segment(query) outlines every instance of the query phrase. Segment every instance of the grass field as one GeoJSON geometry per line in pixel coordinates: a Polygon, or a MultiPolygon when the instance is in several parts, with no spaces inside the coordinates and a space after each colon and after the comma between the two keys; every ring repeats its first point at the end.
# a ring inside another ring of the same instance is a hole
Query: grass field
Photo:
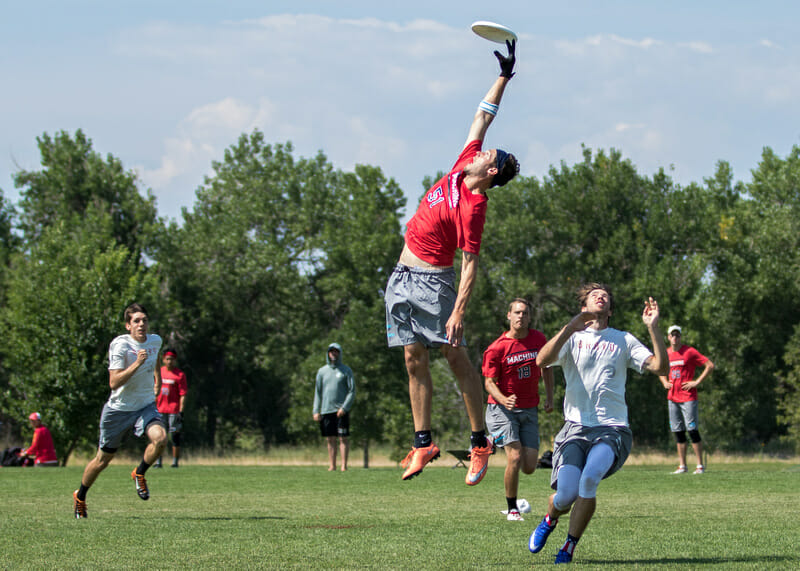
{"type": "MultiPolygon", "coordinates": [[[[502,464],[493,464],[483,482],[474,488],[464,485],[464,468],[451,469],[452,460],[443,458],[414,480],[401,482],[399,469],[387,467],[331,472],[316,466],[212,466],[191,464],[147,472],[152,497],[147,503],[137,498],[129,474],[134,464],[117,460],[100,477],[88,496],[89,520],[73,520],[71,494],[79,482],[82,466],[47,469],[1,468],[0,568],[168,568],[439,569],[525,568],[552,565],[554,554],[566,536],[567,518],[563,518],[544,551],[534,556],[527,551],[527,538],[540,517],[549,491],[547,469],[522,478],[520,496],[529,500],[534,508],[524,522],[507,522],[499,511],[505,508],[502,464]]],[[[621,569],[795,569],[800,568],[800,524],[798,520],[800,467],[786,462],[717,464],[703,476],[669,476],[670,465],[630,465],[600,485],[597,513],[576,550],[575,563],[583,568],[621,569]]]]}

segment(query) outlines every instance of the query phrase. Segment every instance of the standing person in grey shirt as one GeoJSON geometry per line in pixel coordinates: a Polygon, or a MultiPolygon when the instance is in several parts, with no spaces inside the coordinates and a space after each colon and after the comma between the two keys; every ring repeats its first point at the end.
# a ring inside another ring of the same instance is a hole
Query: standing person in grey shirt
{"type": "Polygon", "coordinates": [[[335,471],[337,451],[336,440],[338,436],[341,459],[341,471],[346,471],[349,449],[349,412],[353,404],[355,396],[355,385],[352,370],[341,362],[342,349],[338,343],[331,343],[327,349],[326,364],[317,371],[313,410],[313,419],[320,424],[321,434],[326,438],[329,458],[329,471],[335,471]]]}

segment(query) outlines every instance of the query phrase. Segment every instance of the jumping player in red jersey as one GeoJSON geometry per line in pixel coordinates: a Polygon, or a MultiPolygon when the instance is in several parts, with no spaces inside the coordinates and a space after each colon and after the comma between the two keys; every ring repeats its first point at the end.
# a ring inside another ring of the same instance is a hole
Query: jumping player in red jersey
{"type": "Polygon", "coordinates": [[[485,437],[483,417],[483,396],[480,375],[469,359],[465,348],[463,318],[477,275],[478,258],[487,206],[487,189],[504,185],[518,174],[519,166],[514,156],[500,149],[482,150],[484,137],[497,112],[506,86],[514,74],[515,42],[507,42],[508,57],[495,50],[502,72],[479,105],[461,153],[450,172],[429,189],[407,227],[404,250],[387,284],[385,294],[388,346],[403,346],[409,381],[409,390],[415,433],[413,447],[402,464],[405,469],[402,479],[407,480],[419,474],[427,463],[439,457],[440,451],[431,439],[432,382],[429,364],[429,348],[439,346],[459,382],[471,425],[471,460],[465,483],[472,485],[479,483],[484,476],[493,445],[485,437]],[[462,249],[461,275],[457,293],[455,287],[454,257],[457,249],[462,249]]]}
{"type": "Polygon", "coordinates": [[[526,474],[532,474],[537,466],[539,445],[538,405],[540,400],[538,391],[540,377],[544,380],[546,397],[543,410],[548,413],[553,411],[554,382],[552,369],[541,370],[536,364],[536,356],[547,340],[543,333],[530,327],[531,314],[529,301],[517,297],[510,303],[508,313],[509,329],[490,345],[484,353],[482,366],[486,390],[489,394],[486,415],[486,425],[495,444],[504,449],[507,459],[504,482],[507,505],[507,520],[512,521],[523,521],[517,503],[520,470],[526,474]]]}

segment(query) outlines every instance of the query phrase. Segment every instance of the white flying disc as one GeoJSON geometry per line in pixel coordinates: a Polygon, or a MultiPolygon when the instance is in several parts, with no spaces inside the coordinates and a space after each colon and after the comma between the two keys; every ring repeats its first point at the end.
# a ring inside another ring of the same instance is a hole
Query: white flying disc
{"type": "Polygon", "coordinates": [[[495,42],[503,44],[507,41],[517,40],[517,35],[509,28],[499,24],[487,21],[476,21],[471,26],[472,31],[479,36],[485,39],[495,42]]]}

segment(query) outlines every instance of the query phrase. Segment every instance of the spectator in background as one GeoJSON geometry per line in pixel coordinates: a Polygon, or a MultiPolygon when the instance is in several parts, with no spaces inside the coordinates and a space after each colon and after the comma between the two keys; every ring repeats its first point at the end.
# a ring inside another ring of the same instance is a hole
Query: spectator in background
{"type": "MultiPolygon", "coordinates": [[[[185,373],[177,366],[177,353],[172,349],[167,349],[164,353],[162,360],[164,364],[161,368],[162,385],[156,401],[157,408],[165,424],[168,428],[168,432],[172,442],[172,467],[176,469],[179,465],[180,449],[182,438],[183,415],[187,390],[187,381],[185,373]]],[[[162,459],[160,456],[153,467],[162,468],[162,459]]]]}
{"type": "Polygon", "coordinates": [[[703,474],[705,470],[702,457],[702,442],[699,430],[699,420],[697,386],[710,375],[714,368],[714,363],[694,348],[682,343],[681,328],[675,324],[668,328],[668,338],[670,345],[667,352],[670,364],[669,376],[659,376],[662,385],[668,390],[668,407],[671,430],[676,440],[680,466],[672,474],[682,474],[688,471],[686,463],[687,446],[686,431],[688,431],[697,462],[694,474],[703,474]],[[704,368],[700,375],[694,380],[695,368],[701,364],[704,368]]]}
{"type": "Polygon", "coordinates": [[[341,362],[341,346],[336,343],[331,343],[328,348],[326,356],[326,364],[317,371],[313,407],[313,419],[320,424],[321,434],[326,438],[329,460],[329,471],[335,471],[337,451],[336,440],[338,436],[341,459],[341,471],[346,471],[349,451],[349,412],[353,404],[355,395],[355,385],[352,370],[341,362]]]}
{"type": "Polygon", "coordinates": [[[33,411],[28,418],[31,426],[34,431],[31,445],[26,449],[22,451],[21,455],[33,458],[35,466],[57,466],[58,464],[55,448],[50,431],[42,422],[40,413],[33,411]]]}

